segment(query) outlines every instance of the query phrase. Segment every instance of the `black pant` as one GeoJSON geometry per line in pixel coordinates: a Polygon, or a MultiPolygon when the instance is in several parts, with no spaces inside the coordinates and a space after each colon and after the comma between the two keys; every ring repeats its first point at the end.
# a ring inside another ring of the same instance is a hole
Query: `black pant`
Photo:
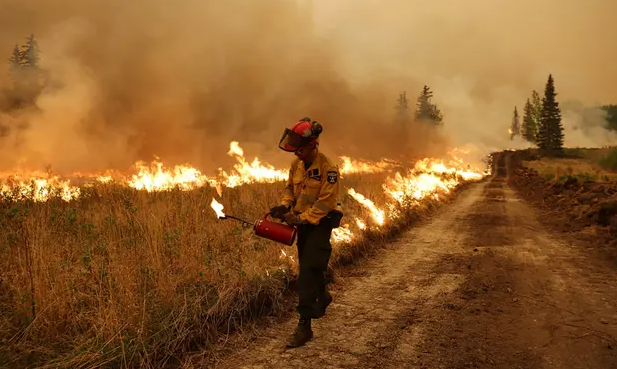
{"type": "Polygon", "coordinates": [[[317,318],[323,315],[323,307],[319,300],[322,300],[326,290],[325,275],[332,250],[330,239],[332,231],[332,227],[324,222],[317,225],[300,225],[298,228],[297,244],[299,260],[298,292],[299,296],[299,302],[297,308],[298,312],[302,318],[317,318]]]}

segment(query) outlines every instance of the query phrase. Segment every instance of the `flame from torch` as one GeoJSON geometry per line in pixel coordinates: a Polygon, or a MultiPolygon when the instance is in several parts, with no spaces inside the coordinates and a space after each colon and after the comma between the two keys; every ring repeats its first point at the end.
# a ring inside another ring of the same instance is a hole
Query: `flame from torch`
{"type": "Polygon", "coordinates": [[[253,225],[254,224],[245,220],[234,216],[228,215],[226,215],[223,211],[224,206],[213,198],[211,202],[211,206],[212,208],[215,212],[218,218],[219,219],[224,220],[229,219],[233,219],[241,222],[242,223],[244,228],[246,228],[253,225]]]}
{"type": "Polygon", "coordinates": [[[219,219],[225,219],[226,217],[225,213],[223,212],[224,206],[213,198],[212,199],[211,206],[214,211],[219,219]]]}

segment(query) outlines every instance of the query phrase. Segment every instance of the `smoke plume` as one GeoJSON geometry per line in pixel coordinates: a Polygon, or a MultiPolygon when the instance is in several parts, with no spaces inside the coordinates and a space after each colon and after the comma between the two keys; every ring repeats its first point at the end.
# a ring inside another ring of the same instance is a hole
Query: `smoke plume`
{"type": "MultiPolygon", "coordinates": [[[[410,155],[438,153],[454,145],[470,145],[484,150],[511,147],[507,130],[515,104],[520,110],[533,89],[542,92],[548,73],[554,74],[559,99],[575,99],[587,105],[614,102],[617,92],[617,72],[613,66],[617,56],[617,27],[610,18],[617,8],[611,1],[527,0],[515,2],[480,0],[462,2],[405,0],[259,0],[196,1],[192,0],[87,0],[28,1],[0,0],[0,51],[8,58],[15,43],[22,44],[31,32],[37,37],[42,55],[41,65],[55,83],[36,100],[37,109],[3,112],[0,116],[0,128],[10,130],[0,141],[3,153],[0,170],[22,165],[37,168],[49,165],[59,171],[125,168],[137,159],[150,160],[155,154],[169,164],[187,162],[209,171],[234,161],[225,155],[230,140],[239,140],[248,156],[259,155],[277,165],[290,160],[276,148],[283,129],[305,115],[323,122],[322,148],[328,153],[367,157],[396,156],[408,149],[410,155]],[[414,128],[402,139],[393,120],[397,94],[405,90],[413,103],[425,83],[430,86],[445,118],[443,134],[414,128]]],[[[569,145],[602,145],[597,135],[581,132],[565,136],[569,145]]],[[[0,68],[0,88],[10,86],[8,68],[0,68]]]]}

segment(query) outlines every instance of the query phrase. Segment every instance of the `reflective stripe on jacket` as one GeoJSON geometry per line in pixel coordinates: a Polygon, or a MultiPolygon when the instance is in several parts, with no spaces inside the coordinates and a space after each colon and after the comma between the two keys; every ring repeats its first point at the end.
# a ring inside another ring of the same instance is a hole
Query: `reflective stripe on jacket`
{"type": "Polygon", "coordinates": [[[292,163],[290,168],[289,175],[282,199],[281,204],[287,206],[293,206],[292,210],[295,214],[299,214],[300,220],[305,223],[318,224],[323,217],[336,207],[339,193],[340,182],[338,166],[332,163],[332,161],[319,151],[315,160],[308,169],[305,169],[305,164],[301,160],[296,158],[292,163]]]}

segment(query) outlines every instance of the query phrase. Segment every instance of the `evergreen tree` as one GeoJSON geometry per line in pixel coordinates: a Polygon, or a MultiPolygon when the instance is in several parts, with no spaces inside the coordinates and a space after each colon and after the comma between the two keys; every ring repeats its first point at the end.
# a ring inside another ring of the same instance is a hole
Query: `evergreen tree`
{"type": "Polygon", "coordinates": [[[443,115],[440,110],[436,105],[437,104],[432,104],[431,107],[431,113],[432,121],[437,125],[442,125],[443,123],[443,115]]]}
{"type": "Polygon", "coordinates": [[[538,145],[544,152],[555,153],[561,151],[563,147],[563,141],[564,137],[559,104],[556,100],[556,94],[552,75],[550,74],[546,84],[544,97],[542,100],[542,108],[540,124],[538,132],[538,145]]]}
{"type": "Polygon", "coordinates": [[[415,113],[415,120],[422,122],[429,122],[434,124],[439,125],[443,124],[443,116],[441,112],[435,104],[433,104],[431,100],[433,96],[433,94],[429,87],[425,85],[420,96],[418,97],[416,107],[417,105],[417,109],[415,113]]]}
{"type": "Polygon", "coordinates": [[[516,136],[521,134],[520,129],[520,118],[517,109],[516,105],[513,113],[513,116],[510,128],[510,137],[512,141],[515,136],[516,136]]]}
{"type": "Polygon", "coordinates": [[[406,122],[408,121],[410,117],[409,110],[409,101],[406,94],[406,91],[403,91],[403,92],[399,94],[399,99],[398,97],[396,108],[395,106],[396,111],[397,119],[402,122],[406,122]]]}
{"type": "Polygon", "coordinates": [[[425,85],[420,96],[418,97],[416,105],[415,120],[422,121],[430,119],[430,109],[431,99],[433,95],[429,87],[425,85]]]}
{"type": "Polygon", "coordinates": [[[406,91],[399,94],[399,98],[397,99],[397,103],[395,107],[396,113],[396,121],[400,129],[401,137],[402,138],[407,136],[408,131],[411,118],[410,115],[409,101],[406,94],[406,91]]]}
{"type": "Polygon", "coordinates": [[[617,131],[617,105],[605,105],[600,108],[606,113],[606,119],[605,117],[606,123],[606,128],[617,131]]]}
{"type": "Polygon", "coordinates": [[[534,114],[532,105],[530,99],[527,99],[524,110],[522,129],[522,136],[528,141],[534,143],[536,142],[537,128],[536,122],[535,122],[533,114],[534,114]]]}
{"type": "Polygon", "coordinates": [[[22,63],[25,67],[34,68],[39,68],[40,54],[38,44],[32,33],[26,40],[26,44],[22,46],[23,51],[22,52],[22,63]]]}
{"type": "Polygon", "coordinates": [[[10,94],[11,105],[15,107],[21,107],[31,105],[40,93],[45,84],[45,76],[40,67],[40,53],[37,41],[33,34],[26,38],[26,42],[20,49],[16,44],[9,59],[11,77],[13,84],[10,94]]]}
{"type": "Polygon", "coordinates": [[[24,78],[23,54],[20,50],[17,44],[16,44],[13,49],[11,56],[8,60],[9,64],[9,69],[12,85],[5,93],[8,105],[14,109],[23,105],[23,97],[26,86],[24,78]]]}
{"type": "Polygon", "coordinates": [[[16,78],[16,74],[22,69],[22,54],[19,49],[18,45],[15,45],[12,53],[10,58],[8,59],[11,73],[12,78],[16,78]]]}
{"type": "Polygon", "coordinates": [[[537,130],[540,125],[542,110],[542,100],[539,94],[536,90],[532,90],[531,101],[531,105],[532,117],[535,124],[536,130],[537,130]]]}

